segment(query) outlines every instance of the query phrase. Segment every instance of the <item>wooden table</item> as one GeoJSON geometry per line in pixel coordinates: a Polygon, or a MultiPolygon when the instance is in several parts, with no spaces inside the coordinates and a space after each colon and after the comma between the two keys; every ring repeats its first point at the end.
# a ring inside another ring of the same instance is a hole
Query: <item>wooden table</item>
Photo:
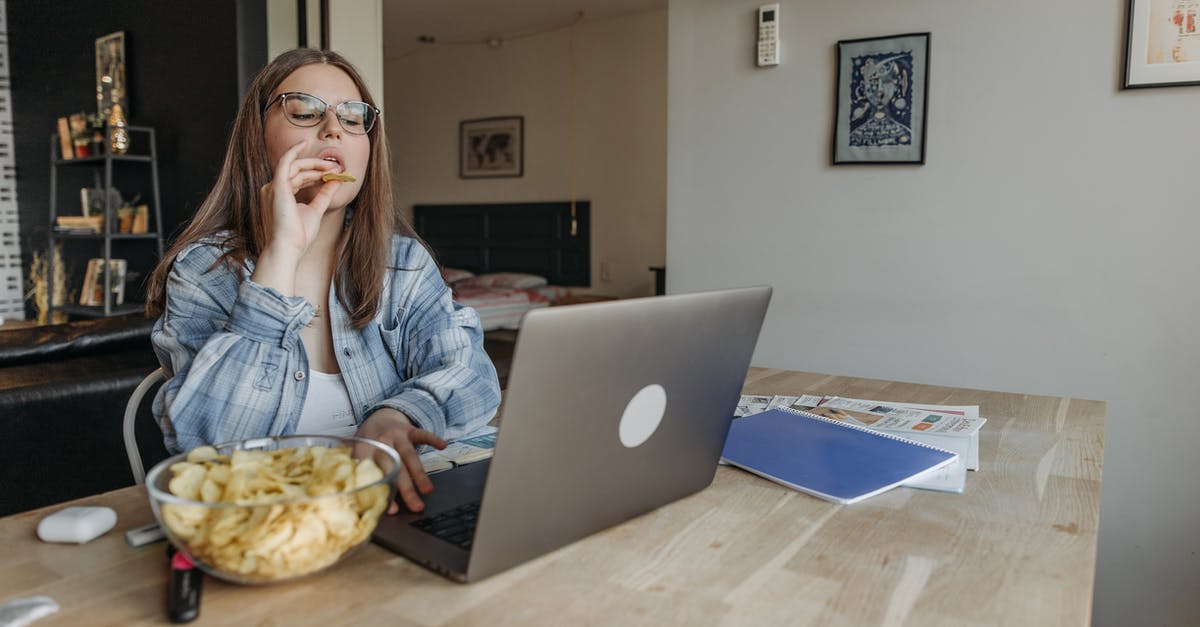
{"type": "MultiPolygon", "coordinates": [[[[947,388],[752,368],[744,391],[756,394],[827,393],[854,397],[978,406],[988,421],[981,434],[981,470],[969,474],[964,495],[900,488],[851,506],[833,505],[731,468],[721,467],[711,488],[479,583],[457,585],[372,544],[325,574],[288,584],[246,588],[207,578],[198,625],[303,624],[477,625],[761,625],[834,624],[857,625],[1088,625],[1090,618],[1096,552],[1105,404],[1095,401],[947,388]]],[[[63,609],[34,626],[165,623],[166,565],[163,543],[131,550],[120,531],[153,521],[143,487],[130,487],[76,502],[112,506],[119,514],[117,529],[84,546],[45,544],[35,538],[36,521],[61,505],[0,520],[0,602],[37,594],[53,597],[63,609]]]]}

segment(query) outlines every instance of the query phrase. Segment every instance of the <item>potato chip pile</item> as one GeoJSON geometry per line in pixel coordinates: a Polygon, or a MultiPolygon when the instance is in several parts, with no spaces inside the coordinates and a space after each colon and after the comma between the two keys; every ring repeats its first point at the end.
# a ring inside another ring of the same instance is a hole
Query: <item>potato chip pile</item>
{"type": "Polygon", "coordinates": [[[371,459],[353,460],[348,447],[311,446],[270,450],[236,450],[227,458],[211,447],[200,447],[188,453],[187,460],[172,465],[168,490],[177,497],[214,504],[237,504],[245,507],[221,507],[163,504],[162,521],[186,546],[193,558],[218,569],[250,580],[277,580],[314,572],[335,562],[343,553],[369,537],[387,503],[391,488],[386,483],[350,494],[341,494],[379,481],[385,475],[371,459]],[[285,501],[322,496],[326,497],[294,504],[285,501]]]}

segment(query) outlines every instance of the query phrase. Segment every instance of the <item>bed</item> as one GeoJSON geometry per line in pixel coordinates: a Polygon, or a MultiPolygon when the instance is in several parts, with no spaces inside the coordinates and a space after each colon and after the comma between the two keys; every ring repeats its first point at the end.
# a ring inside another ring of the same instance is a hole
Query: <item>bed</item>
{"type": "Polygon", "coordinates": [[[590,287],[590,201],[562,202],[446,204],[414,205],[414,228],[433,251],[458,302],[473,307],[479,314],[484,331],[516,330],[524,314],[534,308],[549,306],[570,296],[572,288],[590,287]]]}

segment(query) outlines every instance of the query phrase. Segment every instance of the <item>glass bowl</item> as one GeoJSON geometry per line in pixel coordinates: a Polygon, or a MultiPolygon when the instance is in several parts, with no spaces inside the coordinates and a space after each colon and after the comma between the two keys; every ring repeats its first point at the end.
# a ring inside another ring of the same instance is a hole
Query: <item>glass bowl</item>
{"type": "Polygon", "coordinates": [[[206,573],[231,582],[255,584],[283,581],[319,572],[339,562],[368,540],[391,500],[400,462],[397,452],[385,444],[364,438],[296,435],[255,438],[197,449],[165,459],[150,470],[145,480],[154,515],[170,541],[206,573]]]}

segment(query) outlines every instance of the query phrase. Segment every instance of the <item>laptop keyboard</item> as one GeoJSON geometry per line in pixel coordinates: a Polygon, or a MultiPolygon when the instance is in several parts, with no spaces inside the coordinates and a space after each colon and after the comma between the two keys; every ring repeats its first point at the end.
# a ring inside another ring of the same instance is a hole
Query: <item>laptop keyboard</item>
{"type": "Polygon", "coordinates": [[[442,512],[434,516],[422,518],[410,523],[414,527],[431,534],[467,550],[471,548],[474,533],[479,510],[480,502],[476,501],[453,509],[442,512]]]}

